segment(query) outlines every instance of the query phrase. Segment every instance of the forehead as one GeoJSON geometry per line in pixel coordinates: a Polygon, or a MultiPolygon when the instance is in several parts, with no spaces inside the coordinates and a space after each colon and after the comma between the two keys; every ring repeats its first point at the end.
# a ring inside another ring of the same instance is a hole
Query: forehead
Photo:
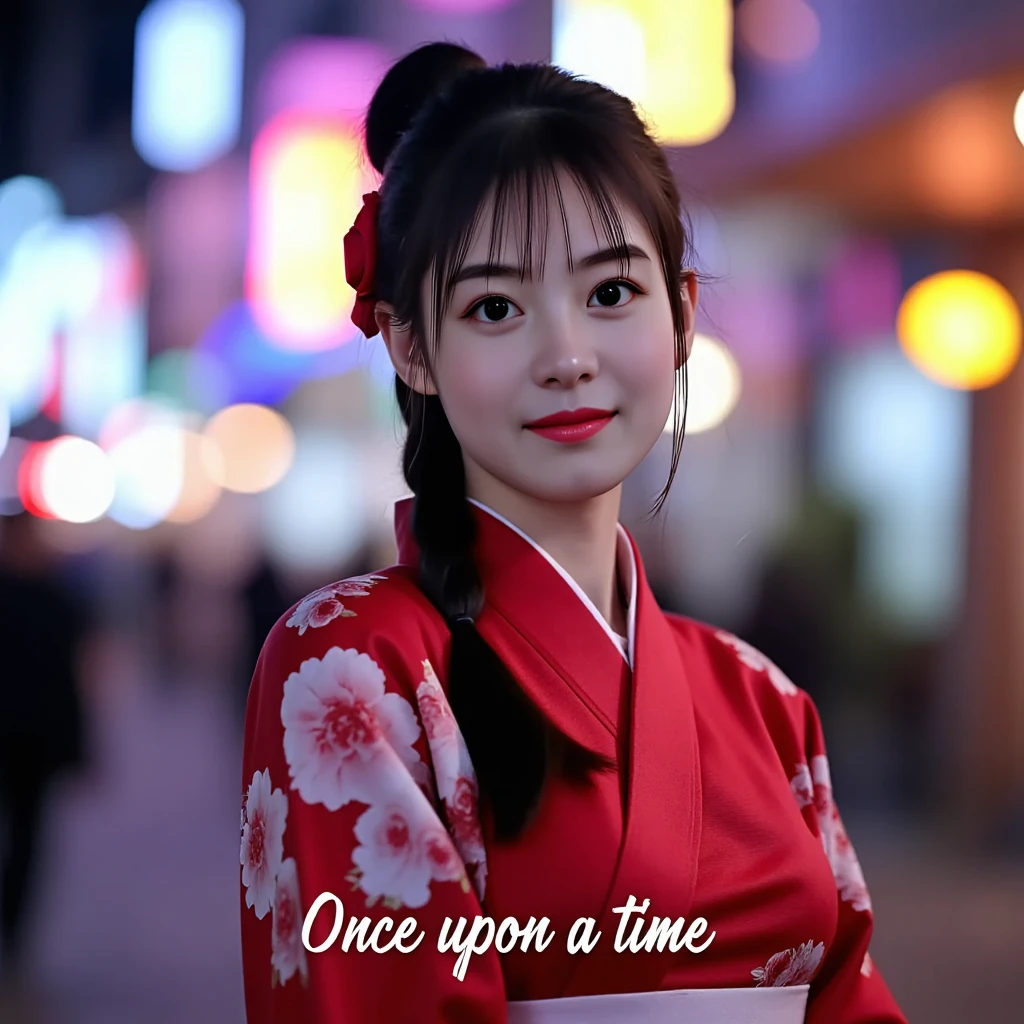
{"type": "Polygon", "coordinates": [[[565,169],[560,168],[530,181],[520,178],[491,189],[482,201],[469,234],[464,263],[493,262],[517,265],[528,275],[542,275],[547,252],[563,253],[569,266],[574,258],[607,247],[632,242],[646,249],[653,256],[650,231],[632,204],[612,189],[602,189],[596,194],[584,186],[565,169]]]}

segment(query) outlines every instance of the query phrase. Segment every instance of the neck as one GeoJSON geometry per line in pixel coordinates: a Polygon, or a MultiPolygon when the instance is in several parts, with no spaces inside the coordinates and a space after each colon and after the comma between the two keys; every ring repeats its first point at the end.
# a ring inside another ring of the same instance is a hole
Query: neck
{"type": "Polygon", "coordinates": [[[537,499],[511,488],[473,466],[467,459],[466,475],[468,496],[484,504],[511,522],[526,534],[560,564],[592,602],[614,631],[626,634],[626,615],[617,584],[617,526],[621,500],[621,485],[601,495],[578,502],[553,502],[537,499]]]}

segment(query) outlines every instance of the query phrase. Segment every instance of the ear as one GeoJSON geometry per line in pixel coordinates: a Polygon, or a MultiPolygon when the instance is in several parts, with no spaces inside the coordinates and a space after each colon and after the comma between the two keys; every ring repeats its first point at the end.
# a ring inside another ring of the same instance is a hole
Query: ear
{"type": "Polygon", "coordinates": [[[411,389],[425,395],[436,395],[437,391],[429,372],[416,355],[413,335],[410,328],[400,326],[396,323],[394,307],[390,304],[382,301],[376,304],[374,313],[376,322],[396,372],[400,379],[411,389]]]}
{"type": "MultiPolygon", "coordinates": [[[[682,271],[680,277],[680,288],[682,301],[684,322],[684,359],[688,359],[692,348],[695,332],[696,311],[698,298],[698,281],[695,269],[687,268],[682,271]]],[[[682,364],[677,358],[676,369],[678,370],[682,364]]]]}

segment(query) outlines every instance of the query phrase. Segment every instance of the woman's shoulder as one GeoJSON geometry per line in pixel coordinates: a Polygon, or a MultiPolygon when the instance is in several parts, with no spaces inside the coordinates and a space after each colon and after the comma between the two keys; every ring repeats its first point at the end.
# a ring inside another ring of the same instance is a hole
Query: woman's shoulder
{"type": "Polygon", "coordinates": [[[353,657],[364,655],[399,685],[405,675],[421,673],[424,659],[437,657],[446,634],[441,617],[416,585],[414,572],[407,566],[398,565],[360,576],[354,576],[319,587],[291,606],[272,627],[262,646],[254,682],[281,681],[311,660],[322,662],[337,650],[353,657]]]}
{"type": "Polygon", "coordinates": [[[704,679],[709,689],[730,703],[745,702],[754,703],[770,730],[803,733],[808,717],[818,715],[811,699],[806,691],[794,683],[772,659],[756,647],[727,629],[682,615],[667,613],[667,617],[683,651],[684,661],[695,669],[694,676],[704,679]]]}

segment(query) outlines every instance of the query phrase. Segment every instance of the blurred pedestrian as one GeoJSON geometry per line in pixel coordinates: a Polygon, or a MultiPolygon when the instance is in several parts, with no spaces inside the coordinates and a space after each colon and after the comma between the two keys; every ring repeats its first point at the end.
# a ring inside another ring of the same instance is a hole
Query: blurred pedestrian
{"type": "Polygon", "coordinates": [[[77,667],[78,653],[85,626],[84,616],[67,589],[56,579],[51,554],[39,535],[39,522],[26,512],[0,521],[0,677],[0,954],[5,975],[12,978],[22,957],[40,858],[46,805],[54,783],[62,771],[81,765],[84,753],[83,722],[77,667]]]}

